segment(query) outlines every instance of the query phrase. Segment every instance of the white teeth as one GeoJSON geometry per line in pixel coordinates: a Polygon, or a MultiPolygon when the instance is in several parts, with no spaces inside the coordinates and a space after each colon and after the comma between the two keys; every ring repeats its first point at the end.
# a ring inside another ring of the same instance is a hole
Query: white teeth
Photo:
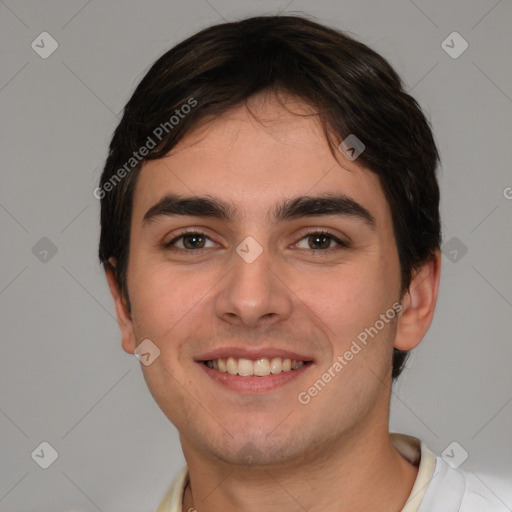
{"type": "Polygon", "coordinates": [[[270,359],[266,358],[262,358],[254,361],[249,359],[241,358],[237,359],[233,357],[228,357],[227,359],[223,358],[207,361],[206,365],[210,368],[226,373],[243,376],[260,376],[262,377],[283,372],[287,372],[300,369],[304,364],[304,362],[289,359],[275,358],[270,359]]]}
{"type": "Polygon", "coordinates": [[[270,364],[268,360],[269,359],[264,358],[258,360],[253,363],[253,374],[257,376],[266,376],[270,374],[270,364]]]}
{"type": "Polygon", "coordinates": [[[238,364],[236,360],[232,357],[229,357],[227,360],[226,364],[227,366],[227,372],[236,376],[238,368],[238,364]]]}
{"type": "Polygon", "coordinates": [[[237,373],[242,376],[250,376],[254,374],[253,369],[253,363],[251,360],[240,358],[238,362],[238,369],[237,373]]]}
{"type": "Polygon", "coordinates": [[[217,360],[218,366],[218,370],[222,372],[227,372],[227,366],[224,360],[223,359],[219,359],[217,360]]]}
{"type": "Polygon", "coordinates": [[[281,358],[273,358],[270,363],[270,372],[273,374],[281,373],[282,369],[282,362],[281,358]]]}

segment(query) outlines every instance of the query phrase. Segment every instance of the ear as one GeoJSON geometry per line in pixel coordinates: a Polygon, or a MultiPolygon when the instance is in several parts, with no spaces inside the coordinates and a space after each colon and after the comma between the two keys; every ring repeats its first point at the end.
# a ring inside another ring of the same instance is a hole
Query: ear
{"type": "Polygon", "coordinates": [[[116,261],[113,257],[108,260],[110,264],[105,267],[106,276],[114,302],[119,326],[121,330],[122,338],[122,347],[128,354],[133,354],[137,345],[136,338],[133,326],[133,322],[125,301],[121,293],[116,280],[116,269],[115,271],[116,261]]]}
{"type": "Polygon", "coordinates": [[[402,299],[402,309],[398,317],[397,326],[397,331],[395,339],[394,347],[400,350],[407,351],[416,347],[422,340],[431,324],[437,300],[439,287],[441,263],[441,255],[439,250],[436,250],[435,255],[432,259],[421,267],[413,276],[409,289],[402,299]]]}

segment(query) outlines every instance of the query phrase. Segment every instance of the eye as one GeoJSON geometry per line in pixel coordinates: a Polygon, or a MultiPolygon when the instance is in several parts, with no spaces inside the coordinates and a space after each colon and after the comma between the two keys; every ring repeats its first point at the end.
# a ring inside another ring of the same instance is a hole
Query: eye
{"type": "Polygon", "coordinates": [[[164,248],[179,251],[191,251],[209,248],[205,246],[208,240],[215,245],[213,241],[200,230],[195,230],[193,231],[187,231],[183,232],[178,236],[172,239],[171,241],[164,243],[164,248]]]}
{"type": "MultiPolygon", "coordinates": [[[[317,230],[309,233],[302,237],[296,245],[297,248],[307,250],[315,254],[324,253],[330,253],[340,248],[347,248],[351,245],[341,240],[333,234],[327,231],[321,230],[317,230]]],[[[199,252],[217,246],[203,231],[197,229],[182,232],[171,240],[163,244],[164,248],[178,252],[199,252]],[[207,246],[209,241],[212,245],[207,246]]]]}
{"type": "Polygon", "coordinates": [[[350,247],[348,243],[344,242],[330,232],[319,230],[318,231],[310,232],[299,241],[296,246],[301,249],[311,249],[314,253],[321,252],[330,252],[337,249],[332,246],[333,241],[339,247],[346,248],[350,247]]]}

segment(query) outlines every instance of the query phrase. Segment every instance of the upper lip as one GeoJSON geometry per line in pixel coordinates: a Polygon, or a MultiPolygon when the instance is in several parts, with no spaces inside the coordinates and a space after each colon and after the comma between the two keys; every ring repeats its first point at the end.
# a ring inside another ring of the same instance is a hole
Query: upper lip
{"type": "Polygon", "coordinates": [[[227,347],[225,348],[218,348],[200,355],[196,359],[196,361],[202,361],[215,360],[221,358],[233,357],[239,359],[241,358],[255,360],[265,358],[276,358],[289,359],[299,361],[312,361],[313,358],[296,352],[280,349],[274,347],[251,349],[244,347],[227,347]]]}

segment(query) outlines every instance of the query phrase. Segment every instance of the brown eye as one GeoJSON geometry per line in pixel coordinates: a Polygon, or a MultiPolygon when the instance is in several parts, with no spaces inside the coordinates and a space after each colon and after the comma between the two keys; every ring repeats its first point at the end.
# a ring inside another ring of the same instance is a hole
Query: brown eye
{"type": "Polygon", "coordinates": [[[313,249],[328,249],[333,238],[322,234],[317,234],[308,236],[308,240],[309,246],[313,249]]]}
{"type": "Polygon", "coordinates": [[[197,231],[189,231],[181,234],[170,241],[164,244],[165,248],[178,251],[191,251],[205,249],[208,240],[212,243],[209,237],[202,233],[197,231]]]}
{"type": "Polygon", "coordinates": [[[189,234],[181,237],[183,240],[183,244],[186,249],[192,249],[203,248],[205,243],[205,238],[203,235],[193,234],[189,234]]]}
{"type": "Polygon", "coordinates": [[[340,248],[346,248],[350,246],[329,232],[318,231],[320,232],[313,232],[308,234],[301,239],[297,245],[298,248],[303,249],[309,249],[313,251],[324,252],[329,252],[332,250],[336,250],[336,245],[340,248]]]}

